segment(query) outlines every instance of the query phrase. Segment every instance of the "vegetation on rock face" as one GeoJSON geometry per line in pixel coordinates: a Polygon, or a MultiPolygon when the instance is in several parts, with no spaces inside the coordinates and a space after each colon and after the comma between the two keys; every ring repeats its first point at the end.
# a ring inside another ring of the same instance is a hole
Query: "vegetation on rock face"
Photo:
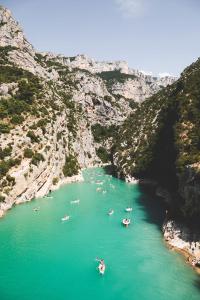
{"type": "Polygon", "coordinates": [[[79,171],[79,165],[77,159],[74,155],[70,154],[67,156],[66,156],[65,160],[65,164],[63,168],[63,173],[65,177],[70,177],[74,175],[77,175],[79,171]]]}
{"type": "Polygon", "coordinates": [[[177,214],[189,219],[197,220],[200,215],[200,121],[200,59],[198,61],[185,70],[178,81],[142,103],[136,110],[124,123],[120,130],[118,142],[115,153],[115,159],[122,176],[128,174],[140,178],[149,178],[154,179],[163,187],[168,189],[171,193],[173,200],[171,204],[173,211],[177,214]]]}
{"type": "Polygon", "coordinates": [[[0,194],[0,202],[4,202],[5,198],[4,196],[0,194]]]}
{"type": "Polygon", "coordinates": [[[10,147],[3,148],[5,149],[0,148],[0,159],[2,160],[6,157],[10,156],[12,152],[12,147],[8,146],[10,147]]]}
{"type": "Polygon", "coordinates": [[[24,149],[24,157],[28,158],[32,158],[34,154],[33,150],[29,148],[25,148],[27,149],[24,149]]]}
{"type": "Polygon", "coordinates": [[[115,125],[107,126],[102,126],[101,124],[97,123],[91,126],[92,132],[95,142],[99,143],[111,137],[115,137],[117,134],[118,128],[119,127],[115,125]]]}
{"type": "Polygon", "coordinates": [[[52,181],[53,185],[56,185],[59,181],[60,180],[56,177],[52,179],[54,180],[52,181]]]}
{"type": "Polygon", "coordinates": [[[98,147],[100,148],[96,149],[96,153],[99,158],[100,158],[103,163],[107,163],[111,160],[111,156],[107,150],[103,147],[98,147]]]}
{"type": "Polygon", "coordinates": [[[27,133],[27,137],[29,137],[30,138],[32,143],[38,143],[40,139],[39,138],[39,137],[35,135],[36,134],[32,131],[28,131],[27,133]]]}
{"type": "Polygon", "coordinates": [[[113,70],[115,71],[109,71],[98,73],[97,75],[102,78],[102,79],[112,83],[117,82],[124,83],[126,80],[131,79],[135,79],[136,77],[137,76],[133,75],[122,73],[118,70],[113,70]]]}
{"type": "Polygon", "coordinates": [[[107,71],[99,73],[97,73],[97,77],[98,76],[105,81],[107,88],[110,92],[111,92],[113,84],[118,83],[124,83],[129,79],[134,79],[138,78],[134,75],[122,73],[118,70],[114,70],[112,71],[107,71]]]}
{"type": "Polygon", "coordinates": [[[32,164],[37,166],[41,161],[45,161],[45,160],[44,156],[40,153],[37,153],[36,151],[32,157],[31,164],[32,162],[32,164]]]}
{"type": "Polygon", "coordinates": [[[21,163],[21,159],[17,158],[15,159],[9,158],[11,159],[5,160],[0,161],[0,179],[4,177],[8,172],[10,169],[11,168],[20,164],[21,163]]]}

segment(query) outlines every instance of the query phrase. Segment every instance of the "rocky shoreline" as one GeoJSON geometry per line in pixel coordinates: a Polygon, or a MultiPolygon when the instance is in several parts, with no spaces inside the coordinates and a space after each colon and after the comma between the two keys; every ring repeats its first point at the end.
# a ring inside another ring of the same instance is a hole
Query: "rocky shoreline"
{"type": "Polygon", "coordinates": [[[37,196],[28,198],[24,197],[18,198],[15,202],[5,203],[1,204],[0,214],[0,218],[2,218],[6,213],[9,210],[15,205],[17,205],[32,201],[35,198],[40,198],[45,196],[51,191],[57,190],[58,189],[63,185],[72,183],[76,182],[80,182],[84,181],[84,179],[81,172],[77,175],[76,175],[69,177],[64,178],[60,180],[59,181],[56,185],[52,185],[36,194],[36,195],[37,196]]]}
{"type": "Polygon", "coordinates": [[[163,230],[164,238],[169,248],[179,252],[185,256],[188,264],[190,264],[200,275],[200,234],[196,234],[191,231],[185,225],[177,223],[173,220],[167,220],[163,225],[163,230]]]}

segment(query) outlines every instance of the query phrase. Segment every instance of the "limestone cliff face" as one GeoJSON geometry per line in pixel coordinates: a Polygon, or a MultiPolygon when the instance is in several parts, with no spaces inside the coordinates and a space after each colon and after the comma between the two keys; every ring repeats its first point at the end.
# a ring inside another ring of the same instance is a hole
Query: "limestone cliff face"
{"type": "Polygon", "coordinates": [[[145,75],[135,70],[131,70],[125,62],[97,62],[85,56],[67,57],[50,53],[38,53],[25,37],[21,27],[13,18],[9,10],[0,7],[0,138],[0,216],[14,204],[30,200],[35,197],[44,196],[49,190],[57,187],[61,182],[65,182],[67,177],[71,180],[81,180],[80,172],[81,168],[97,165],[110,161],[110,153],[117,130],[122,123],[137,107],[137,103],[142,101],[163,87],[171,83],[176,79],[170,78],[160,79],[145,75]]]}
{"type": "Polygon", "coordinates": [[[172,196],[168,197],[168,203],[174,216],[182,218],[193,223],[198,223],[200,214],[200,147],[200,121],[199,99],[200,87],[200,60],[197,60],[182,73],[178,81],[164,89],[142,103],[125,121],[120,129],[120,137],[114,155],[114,162],[117,167],[119,176],[123,178],[128,176],[140,179],[148,178],[155,181],[166,191],[172,196]]]}

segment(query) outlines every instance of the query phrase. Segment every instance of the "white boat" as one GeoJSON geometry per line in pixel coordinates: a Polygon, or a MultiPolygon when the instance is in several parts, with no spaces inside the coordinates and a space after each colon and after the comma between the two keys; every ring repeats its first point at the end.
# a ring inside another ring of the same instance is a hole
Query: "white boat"
{"type": "Polygon", "coordinates": [[[95,190],[97,191],[101,191],[102,189],[103,188],[99,187],[95,190]]]}
{"type": "Polygon", "coordinates": [[[103,184],[103,181],[98,180],[97,179],[96,184],[101,185],[103,184]]]}
{"type": "Polygon", "coordinates": [[[98,267],[99,273],[102,275],[104,275],[105,271],[106,268],[104,263],[100,263],[98,267]]]}
{"type": "Polygon", "coordinates": [[[109,210],[108,215],[113,215],[114,214],[114,210],[109,210]]]}
{"type": "Polygon", "coordinates": [[[131,221],[130,219],[126,219],[126,218],[122,220],[122,224],[127,227],[130,225],[131,221]]]}
{"type": "Polygon", "coordinates": [[[71,204],[79,204],[80,202],[80,200],[79,199],[71,201],[71,204]]]}
{"type": "Polygon", "coordinates": [[[133,210],[132,207],[128,207],[126,208],[125,209],[126,212],[131,212],[133,210]]]}
{"type": "Polygon", "coordinates": [[[66,221],[70,219],[70,216],[66,216],[68,215],[65,216],[61,219],[62,221],[66,221]]]}

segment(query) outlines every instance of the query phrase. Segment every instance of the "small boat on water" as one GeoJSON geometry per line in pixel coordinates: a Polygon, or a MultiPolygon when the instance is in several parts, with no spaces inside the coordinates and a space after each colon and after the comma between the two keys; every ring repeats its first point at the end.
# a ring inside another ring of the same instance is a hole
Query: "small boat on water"
{"type": "Polygon", "coordinates": [[[97,180],[95,183],[99,185],[102,185],[103,183],[103,181],[97,180]]]}
{"type": "Polygon", "coordinates": [[[122,224],[126,227],[128,227],[130,225],[131,221],[132,220],[126,218],[122,220],[122,224]]]}
{"type": "Polygon", "coordinates": [[[110,211],[109,209],[108,215],[110,216],[114,214],[114,210],[112,208],[110,211]]]}
{"type": "Polygon", "coordinates": [[[126,212],[130,212],[134,209],[132,207],[128,207],[126,208],[125,209],[126,212]]]}
{"type": "Polygon", "coordinates": [[[78,200],[74,200],[69,203],[73,204],[79,204],[80,203],[80,199],[76,199],[78,200]]]}
{"type": "Polygon", "coordinates": [[[98,267],[99,273],[102,275],[104,275],[106,267],[104,263],[100,263],[98,267]]]}
{"type": "Polygon", "coordinates": [[[103,188],[99,187],[95,190],[97,191],[101,191],[102,189],[103,188]]]}
{"type": "Polygon", "coordinates": [[[70,216],[65,215],[61,220],[64,221],[66,221],[70,219],[70,216]]]}
{"type": "Polygon", "coordinates": [[[104,264],[104,259],[95,258],[97,259],[95,260],[99,262],[98,269],[100,274],[103,275],[104,275],[106,267],[105,262],[104,264]]]}

